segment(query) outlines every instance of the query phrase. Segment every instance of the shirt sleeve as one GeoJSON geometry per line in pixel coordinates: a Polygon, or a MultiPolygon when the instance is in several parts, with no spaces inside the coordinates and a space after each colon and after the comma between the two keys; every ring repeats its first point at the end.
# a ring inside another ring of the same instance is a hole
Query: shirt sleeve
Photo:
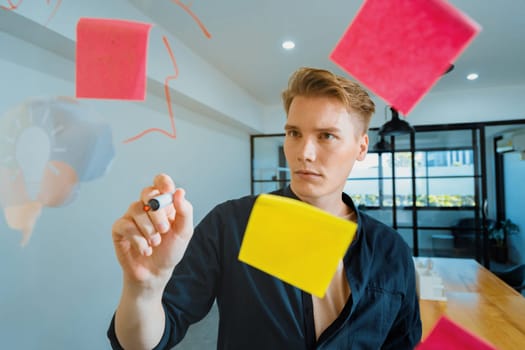
{"type": "Polygon", "coordinates": [[[115,315],[113,315],[110,325],[107,332],[107,336],[110,342],[111,348],[115,350],[124,350],[120,344],[116,336],[115,329],[114,321],[115,319],[115,315]]]}
{"type": "Polygon", "coordinates": [[[405,272],[406,274],[406,290],[400,310],[396,319],[389,333],[382,349],[402,350],[404,349],[413,350],[420,341],[422,333],[422,327],[421,323],[419,303],[416,291],[415,274],[415,269],[413,260],[409,251],[406,253],[406,264],[407,268],[405,272]]]}
{"type": "MultiPolygon", "coordinates": [[[[182,340],[189,326],[203,318],[209,311],[216,297],[218,280],[220,273],[220,257],[218,249],[221,225],[219,211],[214,209],[197,226],[183,258],[174,270],[173,274],[165,289],[162,301],[165,314],[165,326],[163,335],[155,350],[170,349],[182,340]]],[[[122,349],[117,339],[114,326],[114,316],[107,333],[112,349],[122,349]]]]}

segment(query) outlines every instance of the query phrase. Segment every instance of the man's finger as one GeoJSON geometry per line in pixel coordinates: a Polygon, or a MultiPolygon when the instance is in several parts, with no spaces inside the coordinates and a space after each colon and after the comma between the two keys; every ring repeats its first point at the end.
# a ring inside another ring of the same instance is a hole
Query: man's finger
{"type": "Polygon", "coordinates": [[[114,224],[112,228],[113,236],[113,240],[118,243],[124,240],[130,242],[131,246],[138,252],[142,255],[151,255],[152,250],[147,241],[138,228],[133,220],[130,216],[126,216],[117,220],[114,224]]]}
{"type": "Polygon", "coordinates": [[[190,239],[193,231],[193,208],[190,202],[186,200],[185,195],[185,190],[179,187],[175,192],[173,198],[173,205],[175,209],[175,220],[174,225],[176,226],[177,232],[181,233],[185,239],[190,239]]]}
{"type": "Polygon", "coordinates": [[[166,174],[161,173],[161,174],[156,175],[153,182],[153,187],[157,189],[162,193],[171,193],[175,192],[175,185],[171,177],[166,174]]]}

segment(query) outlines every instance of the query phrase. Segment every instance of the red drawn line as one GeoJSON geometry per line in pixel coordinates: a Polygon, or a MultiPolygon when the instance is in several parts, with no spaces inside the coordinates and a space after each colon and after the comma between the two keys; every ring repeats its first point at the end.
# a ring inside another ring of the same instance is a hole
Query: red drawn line
{"type": "MultiPolygon", "coordinates": [[[[61,4],[62,0],[57,0],[57,2],[53,11],[49,17],[45,24],[45,26],[47,26],[51,20],[55,15],[57,11],[61,4]]],[[[50,0],[48,0],[46,1],[48,5],[50,4],[50,0]]]]}
{"type": "Polygon", "coordinates": [[[17,4],[13,4],[11,0],[8,0],[9,6],[9,7],[4,6],[0,6],[3,9],[8,11],[15,10],[20,6],[23,0],[19,0],[17,4]]]}
{"type": "Polygon", "coordinates": [[[202,31],[205,36],[209,39],[211,38],[211,35],[204,25],[199,19],[191,10],[190,8],[179,0],[171,0],[178,5],[188,13],[195,21],[198,24],[202,31]]]}
{"type": "Polygon", "coordinates": [[[170,80],[176,79],[179,73],[175,58],[172,51],[167,38],[163,35],[163,40],[172,61],[174,67],[175,73],[174,75],[166,77],[164,85],[165,90],[166,102],[167,102],[170,119],[171,129],[172,127],[172,134],[162,129],[156,128],[151,128],[144,131],[137,135],[123,141],[123,143],[127,143],[135,141],[149,133],[154,132],[159,132],[170,138],[175,139],[176,137],[176,133],[174,115],[172,107],[171,99],[169,91],[169,86],[168,84],[170,80]]]}

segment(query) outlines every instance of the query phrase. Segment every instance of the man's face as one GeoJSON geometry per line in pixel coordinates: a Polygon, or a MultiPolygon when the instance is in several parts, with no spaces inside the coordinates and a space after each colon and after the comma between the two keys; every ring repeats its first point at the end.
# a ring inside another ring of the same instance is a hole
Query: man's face
{"type": "Polygon", "coordinates": [[[339,198],[356,159],[363,160],[368,149],[368,136],[361,131],[361,126],[356,117],[348,113],[343,104],[335,98],[325,97],[311,97],[297,96],[293,100],[289,109],[285,131],[284,151],[291,173],[291,188],[300,199],[313,204],[326,198],[339,198]]]}

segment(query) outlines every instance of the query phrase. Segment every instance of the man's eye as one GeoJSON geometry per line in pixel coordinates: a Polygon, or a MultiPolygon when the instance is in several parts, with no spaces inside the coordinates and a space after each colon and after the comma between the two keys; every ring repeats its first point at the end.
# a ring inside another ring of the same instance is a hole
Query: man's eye
{"type": "Polygon", "coordinates": [[[296,137],[300,134],[295,130],[288,130],[287,132],[287,136],[296,137]]]}
{"type": "Polygon", "coordinates": [[[326,140],[330,140],[335,138],[335,135],[330,133],[322,133],[321,136],[322,139],[326,140]]]}

